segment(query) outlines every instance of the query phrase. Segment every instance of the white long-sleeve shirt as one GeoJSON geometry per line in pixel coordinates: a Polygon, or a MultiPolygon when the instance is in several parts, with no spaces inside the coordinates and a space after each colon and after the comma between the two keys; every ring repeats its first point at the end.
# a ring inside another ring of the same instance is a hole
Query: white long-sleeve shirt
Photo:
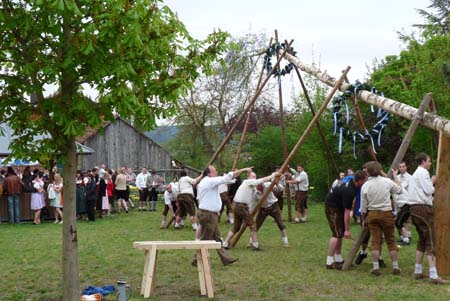
{"type": "Polygon", "coordinates": [[[382,211],[389,211],[393,210],[390,199],[390,194],[398,194],[402,192],[402,188],[390,179],[382,176],[375,177],[370,177],[368,181],[362,186],[361,191],[361,213],[367,213],[367,211],[377,210],[382,211]]]}
{"type": "Polygon", "coordinates": [[[303,170],[299,173],[294,169],[290,168],[290,171],[293,173],[294,177],[295,180],[299,182],[294,184],[293,184],[295,192],[296,191],[308,191],[309,189],[309,181],[307,173],[303,170]]]}
{"type": "Polygon", "coordinates": [[[265,183],[264,182],[263,178],[259,179],[247,179],[242,182],[237,191],[233,200],[236,203],[241,203],[249,205],[251,204],[254,197],[254,194],[256,190],[256,186],[260,184],[265,183]]]}
{"type": "Polygon", "coordinates": [[[179,189],[178,189],[180,194],[189,194],[193,196],[194,196],[193,185],[195,185],[196,180],[188,176],[184,176],[180,178],[178,183],[179,189]]]}
{"type": "Polygon", "coordinates": [[[435,190],[430,177],[428,170],[420,166],[419,165],[414,173],[411,177],[409,182],[408,193],[408,205],[421,204],[433,206],[433,194],[435,190]]]}
{"type": "Polygon", "coordinates": [[[141,172],[141,174],[140,172],[136,178],[136,185],[139,190],[146,188],[146,184],[148,175],[148,173],[145,173],[145,174],[141,172]]]}
{"type": "Polygon", "coordinates": [[[197,198],[199,202],[199,209],[214,212],[220,212],[222,206],[222,202],[218,190],[219,185],[223,184],[228,183],[233,180],[233,173],[231,172],[226,175],[218,177],[204,177],[197,186],[197,198]]]}
{"type": "Polygon", "coordinates": [[[400,194],[394,194],[393,196],[395,203],[396,207],[399,208],[403,207],[407,202],[408,200],[408,196],[409,182],[411,178],[411,176],[408,172],[404,172],[406,173],[400,174],[397,177],[401,184],[402,189],[402,193],[400,194]]]}

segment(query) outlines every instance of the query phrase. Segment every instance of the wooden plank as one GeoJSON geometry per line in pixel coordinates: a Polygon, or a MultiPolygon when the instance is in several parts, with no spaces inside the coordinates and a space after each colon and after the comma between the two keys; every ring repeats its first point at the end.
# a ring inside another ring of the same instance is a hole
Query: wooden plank
{"type": "Polygon", "coordinates": [[[221,243],[212,240],[208,241],[198,241],[194,240],[192,241],[139,241],[133,243],[133,248],[140,249],[147,249],[155,247],[159,249],[197,249],[201,248],[214,249],[221,249],[221,243]]]}
{"type": "Polygon", "coordinates": [[[450,168],[449,164],[450,160],[450,136],[440,133],[437,164],[437,180],[433,206],[434,208],[434,232],[435,236],[434,243],[434,247],[436,255],[436,266],[440,275],[445,276],[450,275],[450,195],[448,192],[448,187],[450,187],[450,168]]]}
{"type": "Polygon", "coordinates": [[[211,268],[208,257],[208,249],[204,248],[201,248],[201,255],[203,263],[204,274],[205,278],[206,288],[208,298],[210,298],[214,297],[214,292],[211,268]]]}
{"type": "Polygon", "coordinates": [[[145,260],[144,268],[143,277],[141,285],[141,290],[140,292],[143,296],[146,285],[147,277],[147,273],[149,266],[150,258],[150,254],[149,250],[145,250],[144,252],[145,260]]]}
{"type": "Polygon", "coordinates": [[[204,263],[202,257],[201,251],[199,248],[196,252],[197,263],[199,279],[201,296],[202,295],[207,295],[205,279],[204,267],[204,263]]]}
{"type": "Polygon", "coordinates": [[[150,297],[153,292],[152,293],[152,288],[156,287],[154,281],[155,283],[156,263],[156,259],[157,249],[158,248],[154,247],[150,249],[149,254],[150,259],[149,260],[149,264],[146,277],[144,291],[144,297],[146,298],[150,297]]]}

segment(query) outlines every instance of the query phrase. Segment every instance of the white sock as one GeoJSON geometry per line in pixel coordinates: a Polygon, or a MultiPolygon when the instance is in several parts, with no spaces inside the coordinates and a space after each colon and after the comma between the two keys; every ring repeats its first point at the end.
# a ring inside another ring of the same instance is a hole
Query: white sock
{"type": "Polygon", "coordinates": [[[361,249],[360,254],[367,254],[367,250],[362,250],[361,249]]]}
{"type": "Polygon", "coordinates": [[[327,263],[325,264],[330,265],[334,263],[334,257],[332,256],[327,256],[327,263]]]}
{"type": "Polygon", "coordinates": [[[180,224],[179,223],[175,223],[175,228],[181,227],[180,226],[180,224]]]}
{"type": "Polygon", "coordinates": [[[403,238],[403,240],[405,243],[409,243],[409,241],[410,241],[408,237],[404,237],[406,238],[403,238]]]}
{"type": "Polygon", "coordinates": [[[185,225],[185,221],[183,218],[180,223],[183,227],[185,225]]]}
{"type": "Polygon", "coordinates": [[[378,262],[373,262],[373,268],[374,270],[379,269],[379,262],[377,261],[378,262]]]}
{"type": "Polygon", "coordinates": [[[300,221],[299,218],[295,218],[295,222],[299,222],[300,221]]]}
{"type": "Polygon", "coordinates": [[[288,244],[288,237],[286,236],[287,237],[282,237],[282,241],[284,244],[288,244]]]}
{"type": "Polygon", "coordinates": [[[417,264],[416,262],[415,267],[415,272],[413,273],[417,274],[421,274],[423,273],[422,264],[417,264]]]}
{"type": "Polygon", "coordinates": [[[438,277],[437,271],[436,267],[429,267],[429,277],[432,279],[437,279],[438,277]]]}
{"type": "Polygon", "coordinates": [[[393,269],[398,269],[399,268],[398,261],[393,261],[392,263],[393,269]]]}
{"type": "Polygon", "coordinates": [[[195,222],[193,225],[192,223],[192,228],[195,230],[197,230],[197,225],[195,222]]]}
{"type": "Polygon", "coordinates": [[[259,243],[257,241],[252,243],[253,247],[258,248],[259,247],[259,243]]]}
{"type": "Polygon", "coordinates": [[[343,262],[342,254],[335,254],[334,258],[335,256],[335,261],[338,262],[343,262]]]}
{"type": "Polygon", "coordinates": [[[228,247],[229,245],[229,243],[225,241],[222,242],[222,247],[228,247]]]}

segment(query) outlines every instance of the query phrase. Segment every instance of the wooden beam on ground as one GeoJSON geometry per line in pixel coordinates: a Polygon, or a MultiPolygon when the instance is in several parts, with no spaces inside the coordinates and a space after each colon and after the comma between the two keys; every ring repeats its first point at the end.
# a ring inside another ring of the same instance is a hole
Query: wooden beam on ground
{"type": "Polygon", "coordinates": [[[433,207],[434,215],[434,231],[435,237],[434,242],[434,246],[436,257],[436,265],[439,275],[446,276],[450,275],[450,196],[449,192],[450,182],[450,169],[449,165],[450,159],[450,136],[440,133],[439,141],[437,165],[437,181],[435,191],[433,207]]]}
{"type": "Polygon", "coordinates": [[[233,134],[237,127],[254,104],[261,93],[265,85],[266,85],[270,78],[278,67],[282,58],[287,54],[287,52],[292,44],[293,40],[287,45],[285,50],[282,53],[277,61],[273,66],[269,73],[262,83],[259,86],[253,97],[238,119],[233,126],[229,131],[227,135],[222,142],[215,152],[207,165],[212,165],[220,153],[231,138],[233,134]]]}
{"type": "MultiPolygon", "coordinates": [[[[409,120],[413,120],[417,114],[417,109],[413,107],[391,99],[377,95],[368,91],[363,90],[358,92],[358,98],[367,103],[373,105],[391,113],[409,120]]],[[[335,86],[336,82],[335,78],[323,72],[317,66],[310,66],[302,63],[294,56],[288,53],[285,56],[288,61],[295,65],[301,70],[315,77],[319,80],[331,87],[335,86]]],[[[450,136],[450,120],[432,113],[425,112],[421,124],[424,126],[437,131],[441,131],[450,136]]],[[[350,85],[343,83],[339,87],[340,91],[346,91],[350,85]]]]}
{"type": "MultiPolygon", "coordinates": [[[[395,156],[387,175],[389,178],[392,177],[392,168],[398,168],[399,163],[401,162],[406,152],[410,145],[415,132],[423,117],[425,110],[429,105],[432,100],[431,94],[429,93],[424,96],[424,97],[415,117],[410,126],[395,156]]],[[[363,229],[360,233],[358,237],[355,241],[343,265],[342,270],[346,270],[349,269],[364,239],[369,231],[367,227],[363,227],[363,229]]]]}
{"type": "MultiPolygon", "coordinates": [[[[294,147],[291,151],[287,158],[284,162],[279,171],[282,173],[287,169],[289,163],[303,144],[306,139],[320,117],[333,97],[339,86],[341,85],[350,69],[348,66],[331,91],[329,93],[326,99],[319,109],[317,113],[313,118],[294,147]]],[[[266,200],[269,194],[280,179],[277,176],[271,183],[267,190],[264,192],[261,198],[256,205],[256,206],[252,213],[251,213],[253,218],[256,215],[262,205],[266,200]]],[[[230,246],[235,246],[239,240],[246,228],[244,224],[240,230],[235,237],[230,246]]]]}

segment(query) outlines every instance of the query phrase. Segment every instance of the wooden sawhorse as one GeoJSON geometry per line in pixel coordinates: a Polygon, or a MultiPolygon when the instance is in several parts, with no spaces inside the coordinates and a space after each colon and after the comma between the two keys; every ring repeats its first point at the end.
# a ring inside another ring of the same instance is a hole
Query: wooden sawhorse
{"type": "Polygon", "coordinates": [[[192,249],[196,250],[198,271],[199,277],[201,295],[206,295],[210,298],[214,297],[214,286],[209,256],[209,249],[221,249],[221,242],[212,241],[139,241],[133,243],[133,248],[138,249],[143,249],[145,253],[145,262],[142,282],[141,287],[141,294],[146,298],[154,295],[156,286],[156,267],[158,250],[165,249],[192,249]]]}

